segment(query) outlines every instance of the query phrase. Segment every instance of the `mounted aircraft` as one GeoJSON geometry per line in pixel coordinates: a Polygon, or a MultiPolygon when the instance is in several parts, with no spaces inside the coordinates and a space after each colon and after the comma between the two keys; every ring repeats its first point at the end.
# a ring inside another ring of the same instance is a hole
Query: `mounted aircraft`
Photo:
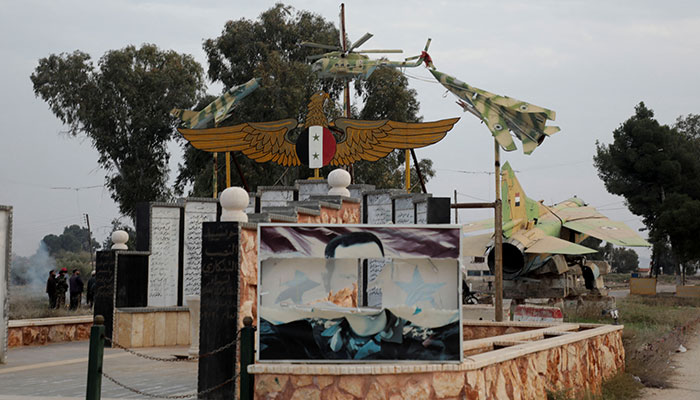
{"type": "Polygon", "coordinates": [[[407,68],[416,67],[430,58],[427,52],[430,44],[429,38],[424,49],[420,55],[408,58],[403,61],[391,61],[385,58],[371,59],[363,54],[374,53],[400,53],[404,51],[395,49],[383,50],[376,50],[354,51],[374,35],[367,33],[357,41],[348,45],[347,50],[343,50],[343,46],[333,46],[309,42],[301,42],[302,46],[324,49],[333,51],[326,53],[307,57],[307,61],[313,61],[312,70],[319,78],[335,78],[342,79],[369,78],[378,67],[407,68]]]}
{"type": "MultiPolygon", "coordinates": [[[[575,284],[579,276],[583,278],[582,284],[587,289],[602,289],[602,281],[598,281],[599,275],[607,273],[610,267],[604,261],[587,261],[584,256],[598,251],[579,244],[589,236],[618,246],[635,247],[647,247],[651,245],[624,223],[610,220],[576,196],[552,206],[547,206],[526,196],[510,165],[507,161],[502,167],[503,241],[503,272],[505,297],[517,298],[524,297],[564,297],[582,290],[575,284]]],[[[489,268],[493,271],[494,260],[493,247],[493,233],[469,236],[477,231],[492,230],[494,225],[493,219],[463,225],[463,255],[481,257],[486,256],[489,268]]]]}
{"type": "Polygon", "coordinates": [[[194,129],[199,129],[206,128],[213,119],[214,125],[218,125],[222,121],[229,117],[233,106],[238,102],[258,88],[261,80],[258,78],[254,78],[245,83],[232,87],[225,93],[216,99],[200,111],[196,111],[177,109],[170,110],[171,115],[182,120],[182,124],[185,128],[194,129]]]}

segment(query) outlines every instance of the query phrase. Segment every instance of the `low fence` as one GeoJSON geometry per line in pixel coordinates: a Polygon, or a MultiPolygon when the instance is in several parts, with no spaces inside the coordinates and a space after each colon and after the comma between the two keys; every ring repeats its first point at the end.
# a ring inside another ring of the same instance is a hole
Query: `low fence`
{"type": "Polygon", "coordinates": [[[85,316],[59,317],[34,319],[16,320],[10,320],[8,324],[8,347],[15,347],[35,345],[44,345],[52,343],[88,340],[90,336],[90,329],[93,323],[93,317],[89,315],[85,316]]]}

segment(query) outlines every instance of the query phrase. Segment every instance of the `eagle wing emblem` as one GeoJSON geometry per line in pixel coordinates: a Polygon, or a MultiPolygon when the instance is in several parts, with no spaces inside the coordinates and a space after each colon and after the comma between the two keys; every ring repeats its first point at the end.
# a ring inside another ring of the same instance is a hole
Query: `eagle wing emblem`
{"type": "Polygon", "coordinates": [[[195,148],[209,152],[217,152],[240,151],[249,158],[260,163],[271,161],[284,166],[299,166],[301,163],[296,153],[295,144],[287,139],[287,133],[298,126],[298,122],[293,119],[286,119],[278,121],[245,123],[236,125],[209,129],[186,129],[182,128],[178,130],[195,148]]]}
{"type": "Polygon", "coordinates": [[[348,165],[360,160],[376,161],[386,156],[395,149],[408,149],[419,148],[433,144],[441,140],[460,118],[451,118],[433,122],[415,123],[407,123],[388,120],[371,121],[340,118],[330,125],[345,133],[344,138],[338,142],[335,157],[331,160],[330,165],[348,165]]]}

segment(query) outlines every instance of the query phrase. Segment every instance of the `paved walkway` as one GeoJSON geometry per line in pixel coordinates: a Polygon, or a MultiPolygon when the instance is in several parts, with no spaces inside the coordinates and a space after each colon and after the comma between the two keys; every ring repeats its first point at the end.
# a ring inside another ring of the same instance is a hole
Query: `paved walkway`
{"type": "MultiPolygon", "coordinates": [[[[13,348],[8,350],[8,363],[0,366],[0,400],[35,400],[84,399],[86,390],[88,342],[71,342],[40,346],[13,348]]],[[[197,361],[190,361],[174,363],[158,362],[136,357],[118,349],[105,349],[103,371],[124,384],[152,394],[161,395],[181,395],[196,392],[197,361]]],[[[102,399],[130,398],[135,399],[147,398],[117,386],[103,377],[102,382],[102,399]]],[[[159,357],[169,357],[175,354],[186,354],[187,347],[160,347],[158,348],[136,349],[140,352],[159,357]]]]}

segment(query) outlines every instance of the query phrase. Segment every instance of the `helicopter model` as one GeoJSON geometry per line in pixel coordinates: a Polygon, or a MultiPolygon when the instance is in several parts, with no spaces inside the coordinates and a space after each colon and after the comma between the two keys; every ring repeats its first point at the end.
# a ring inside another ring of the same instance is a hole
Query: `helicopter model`
{"type": "Polygon", "coordinates": [[[332,78],[349,79],[362,78],[367,79],[379,67],[403,68],[420,66],[424,62],[430,62],[430,57],[427,52],[431,40],[429,38],[424,49],[420,55],[407,58],[403,61],[392,61],[385,58],[373,59],[364,54],[371,53],[402,53],[402,50],[374,50],[354,51],[372,37],[371,33],[366,33],[357,41],[348,46],[346,51],[340,46],[332,46],[309,42],[301,42],[302,46],[333,50],[327,53],[306,57],[310,61],[315,60],[312,64],[312,70],[320,78],[332,78]]]}

